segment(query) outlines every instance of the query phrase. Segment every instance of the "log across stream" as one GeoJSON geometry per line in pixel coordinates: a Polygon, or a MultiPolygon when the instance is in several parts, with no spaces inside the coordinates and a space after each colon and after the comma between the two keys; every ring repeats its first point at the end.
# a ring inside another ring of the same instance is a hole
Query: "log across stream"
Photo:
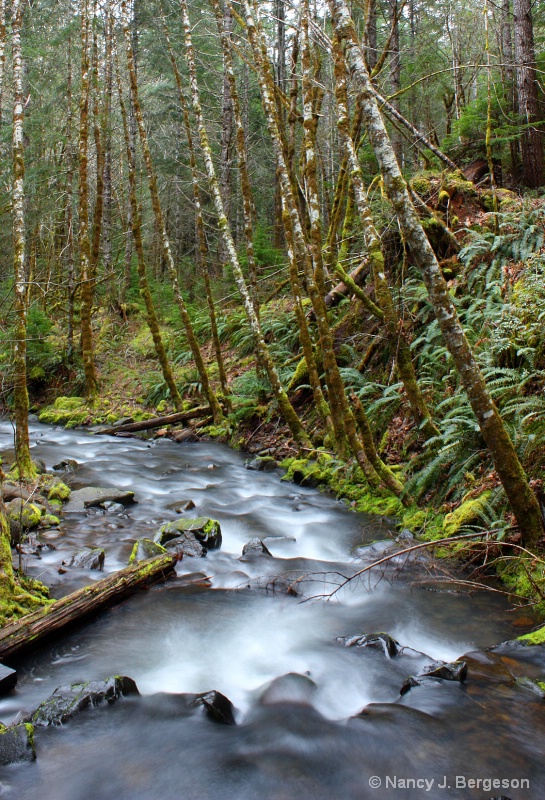
{"type": "MultiPolygon", "coordinates": [[[[425,580],[427,564],[419,559],[397,575],[399,565],[347,588],[331,602],[308,598],[329,591],[339,579],[385,551],[397,533],[393,521],[357,514],[330,496],[282,482],[280,472],[262,473],[245,470],[243,455],[217,444],[117,439],[32,424],[32,452],[49,466],[71,458],[79,464],[70,477],[73,486],[112,486],[135,491],[135,505],[88,509],[64,516],[60,529],[49,531],[44,540],[55,548],[27,558],[27,571],[50,584],[57,599],[125,568],[135,539],[152,535],[164,521],[206,515],[220,520],[224,545],[204,558],[183,558],[172,578],[134,596],[18,662],[17,688],[0,699],[0,721],[5,724],[36,709],[59,686],[127,675],[135,681],[141,693],[85,710],[61,727],[36,728],[36,762],[0,768],[1,800],[151,800],[255,800],[354,800],[399,798],[543,800],[545,775],[542,752],[545,739],[544,700],[537,687],[545,678],[544,649],[505,645],[492,651],[484,650],[525,632],[532,623],[525,611],[513,612],[502,597],[482,592],[471,595],[425,580]],[[399,695],[403,681],[437,658],[449,662],[464,655],[469,669],[466,683],[436,679],[399,695]],[[191,695],[217,690],[233,702],[236,725],[219,725],[186,700],[191,695]],[[104,573],[70,568],[59,574],[59,564],[84,545],[105,549],[104,573]],[[385,631],[406,648],[394,656],[371,647],[345,646],[336,638],[385,631]],[[273,555],[241,555],[244,544],[257,535],[273,555]],[[310,577],[297,583],[298,597],[285,592],[286,587],[303,574],[310,577]],[[196,508],[178,512],[188,499],[196,508]]],[[[12,447],[10,426],[0,423],[0,451],[12,447]]]]}

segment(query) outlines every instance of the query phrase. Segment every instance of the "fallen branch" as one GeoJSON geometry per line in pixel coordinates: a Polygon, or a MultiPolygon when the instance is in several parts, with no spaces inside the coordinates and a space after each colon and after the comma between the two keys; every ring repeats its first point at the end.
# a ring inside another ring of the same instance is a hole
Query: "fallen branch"
{"type": "Polygon", "coordinates": [[[129,567],[72,593],[49,606],[27,615],[0,630],[0,661],[8,664],[52,638],[62,634],[84,619],[116,604],[138,590],[165,578],[174,570],[177,559],[167,554],[163,554],[129,567]]]}
{"type": "Polygon", "coordinates": [[[210,407],[207,405],[197,407],[189,411],[176,413],[164,416],[152,418],[144,421],[115,426],[101,429],[95,432],[96,434],[107,435],[115,435],[121,433],[136,432],[143,431],[174,424],[182,423],[194,419],[206,416],[210,414],[210,407]]]}

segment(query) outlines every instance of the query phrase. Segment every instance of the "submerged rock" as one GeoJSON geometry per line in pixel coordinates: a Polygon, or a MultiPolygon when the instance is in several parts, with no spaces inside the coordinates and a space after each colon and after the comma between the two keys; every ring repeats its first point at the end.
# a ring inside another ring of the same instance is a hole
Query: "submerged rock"
{"type": "Polygon", "coordinates": [[[16,671],[10,668],[0,664],[0,695],[6,694],[12,690],[15,686],[17,682],[17,676],[16,671]]]}
{"type": "Polygon", "coordinates": [[[424,668],[417,676],[409,676],[404,682],[399,693],[402,695],[406,694],[411,688],[422,685],[438,682],[442,680],[464,683],[467,677],[468,668],[466,662],[461,660],[449,663],[436,663],[424,668]]]}
{"type": "Polygon", "coordinates": [[[346,647],[367,647],[379,650],[390,658],[395,657],[399,652],[401,648],[400,644],[388,634],[380,632],[381,633],[374,633],[341,637],[337,637],[337,642],[346,647]]]}
{"type": "Polygon", "coordinates": [[[218,691],[214,690],[198,695],[193,702],[194,706],[203,706],[209,719],[217,723],[227,725],[235,725],[234,708],[230,700],[218,691]]]}
{"type": "Polygon", "coordinates": [[[244,463],[247,470],[265,472],[272,471],[278,467],[277,461],[272,456],[258,456],[248,460],[244,463]]]}
{"type": "Polygon", "coordinates": [[[136,541],[133,547],[128,563],[130,565],[153,557],[167,552],[165,548],[149,539],[143,538],[136,541]]]}
{"type": "Polygon", "coordinates": [[[73,555],[68,562],[63,561],[63,566],[67,566],[82,569],[95,570],[102,571],[105,558],[105,551],[100,548],[82,550],[73,555]]]}
{"type": "Polygon", "coordinates": [[[64,508],[65,513],[82,513],[86,508],[97,507],[103,507],[106,502],[110,501],[127,505],[134,503],[134,492],[113,488],[86,487],[71,491],[70,499],[64,508]]]}
{"type": "Polygon", "coordinates": [[[132,678],[124,676],[115,676],[103,681],[95,681],[58,687],[49,698],[45,701],[30,715],[29,719],[32,724],[39,727],[44,727],[63,724],[82,711],[91,706],[96,706],[104,702],[113,703],[123,696],[140,694],[136,685],[132,678]]]}
{"type": "Polygon", "coordinates": [[[29,762],[35,760],[36,756],[34,742],[34,727],[30,724],[21,723],[12,726],[6,727],[0,724],[0,767],[19,762],[29,762]]]}
{"type": "Polygon", "coordinates": [[[294,673],[288,673],[272,680],[265,689],[260,698],[260,704],[266,706],[287,703],[294,704],[311,705],[313,697],[317,689],[315,682],[306,674],[294,673]]]}
{"type": "Polygon", "coordinates": [[[206,556],[207,550],[197,539],[192,532],[188,532],[169,540],[165,545],[166,550],[170,553],[177,555],[179,561],[184,556],[201,558],[206,556]]]}
{"type": "Polygon", "coordinates": [[[190,533],[208,550],[220,548],[222,542],[221,529],[218,521],[205,517],[201,517],[194,519],[181,519],[166,523],[159,528],[154,537],[154,542],[158,543],[164,546],[170,541],[181,536],[186,533],[190,533]]]}
{"type": "Polygon", "coordinates": [[[242,556],[249,555],[264,555],[272,558],[272,555],[264,543],[260,538],[256,537],[244,545],[242,552],[242,556]]]}
{"type": "Polygon", "coordinates": [[[181,513],[185,511],[190,510],[195,508],[195,504],[193,500],[189,499],[183,499],[167,505],[167,509],[173,510],[177,513],[181,513]]]}

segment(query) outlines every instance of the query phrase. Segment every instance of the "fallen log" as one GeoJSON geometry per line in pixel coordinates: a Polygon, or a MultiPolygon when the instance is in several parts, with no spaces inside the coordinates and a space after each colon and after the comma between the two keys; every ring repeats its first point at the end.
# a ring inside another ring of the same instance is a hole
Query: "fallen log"
{"type": "Polygon", "coordinates": [[[185,412],[179,412],[169,415],[152,418],[144,421],[125,424],[97,430],[94,433],[104,435],[114,435],[124,433],[144,431],[168,425],[181,423],[210,414],[210,409],[208,405],[206,406],[200,406],[185,412]]]}
{"type": "Polygon", "coordinates": [[[48,606],[23,617],[0,630],[0,661],[9,665],[17,659],[45,643],[49,639],[61,635],[85,619],[118,603],[138,590],[165,578],[175,570],[176,558],[166,554],[140,562],[72,593],[48,606]]]}

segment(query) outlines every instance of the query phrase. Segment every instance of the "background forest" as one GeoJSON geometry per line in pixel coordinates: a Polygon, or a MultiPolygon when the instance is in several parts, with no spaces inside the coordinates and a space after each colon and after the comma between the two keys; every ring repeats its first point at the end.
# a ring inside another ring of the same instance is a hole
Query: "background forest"
{"type": "Polygon", "coordinates": [[[1,402],[16,424],[16,459],[11,477],[33,478],[26,421],[30,407],[44,422],[111,424],[126,417],[138,420],[205,407],[191,423],[199,431],[266,454],[282,455],[292,479],[331,486],[361,509],[399,516],[410,529],[434,538],[468,532],[492,532],[495,544],[487,556],[518,555],[502,561],[501,572],[511,589],[542,602],[542,561],[533,555],[521,569],[518,556],[542,546],[545,415],[544,252],[543,53],[544,9],[525,0],[480,3],[358,0],[245,2],[165,0],[158,2],[0,0],[0,342],[1,402]]]}

